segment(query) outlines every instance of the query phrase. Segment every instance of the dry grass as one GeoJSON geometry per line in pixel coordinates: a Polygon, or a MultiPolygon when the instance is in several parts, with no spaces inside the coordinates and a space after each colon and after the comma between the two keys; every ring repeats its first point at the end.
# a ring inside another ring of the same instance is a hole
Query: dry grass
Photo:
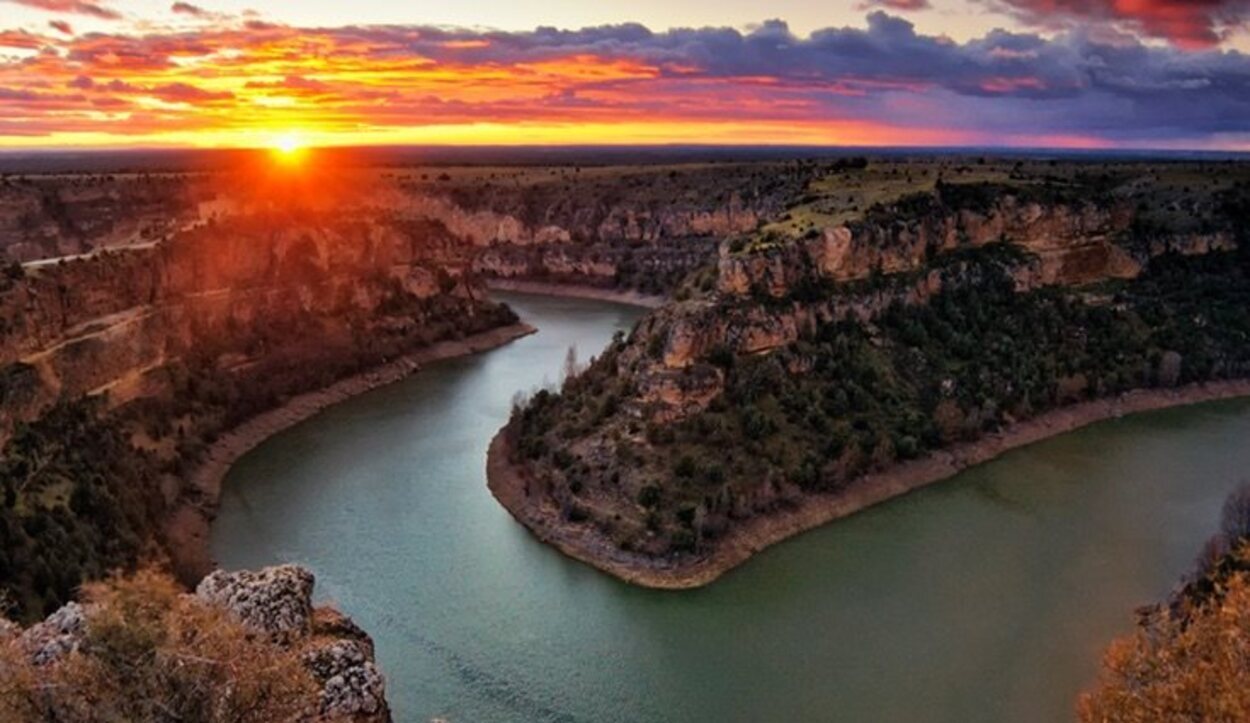
{"type": "Polygon", "coordinates": [[[179,721],[208,723],[288,721],[308,713],[316,703],[316,686],[300,660],[300,650],[283,648],[250,632],[220,609],[205,606],[186,594],[168,576],[148,570],[85,587],[84,604],[88,606],[87,631],[81,650],[43,668],[33,667],[13,640],[0,645],[0,720],[18,722],[179,721]]]}

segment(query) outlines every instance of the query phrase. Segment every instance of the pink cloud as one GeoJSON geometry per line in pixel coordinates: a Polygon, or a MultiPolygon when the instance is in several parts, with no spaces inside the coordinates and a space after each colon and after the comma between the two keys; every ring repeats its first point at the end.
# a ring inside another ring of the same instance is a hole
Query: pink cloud
{"type": "Polygon", "coordinates": [[[102,4],[85,0],[10,0],[11,2],[28,7],[50,12],[83,15],[108,20],[117,20],[122,18],[121,13],[102,4]]]}
{"type": "Polygon", "coordinates": [[[47,39],[24,30],[0,30],[0,47],[15,48],[29,50],[40,49],[47,43],[47,39]]]}
{"type": "Polygon", "coordinates": [[[989,0],[990,5],[1010,12],[1028,23],[1069,25],[1077,22],[1100,21],[1124,23],[1149,36],[1165,39],[1179,47],[1193,49],[1210,47],[1219,44],[1230,29],[1245,25],[1250,17],[1250,0],[989,0]]]}

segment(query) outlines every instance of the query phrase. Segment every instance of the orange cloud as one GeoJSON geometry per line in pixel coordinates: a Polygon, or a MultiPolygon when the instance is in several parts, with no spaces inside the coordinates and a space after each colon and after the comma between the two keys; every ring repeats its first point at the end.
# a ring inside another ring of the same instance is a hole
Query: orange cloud
{"type": "Polygon", "coordinates": [[[829,28],[800,39],[775,20],[747,34],[728,29],[676,30],[659,34],[639,25],[510,33],[407,26],[305,28],[213,15],[194,7],[177,11],[197,18],[197,30],[143,34],[103,33],[46,36],[18,30],[0,32],[0,82],[0,146],[133,144],[264,145],[278,133],[296,131],[310,143],[437,142],[690,142],[899,144],[1006,143],[1211,144],[1214,137],[1241,144],[1250,134],[1250,59],[1232,54],[1192,53],[1131,43],[1105,45],[1080,37],[1055,38],[998,32],[964,43],[922,34],[902,19],[874,12],[864,28],[829,28]]]}
{"type": "Polygon", "coordinates": [[[24,30],[10,30],[8,31],[0,31],[0,48],[11,48],[32,50],[40,48],[47,44],[47,39],[24,30]]]}

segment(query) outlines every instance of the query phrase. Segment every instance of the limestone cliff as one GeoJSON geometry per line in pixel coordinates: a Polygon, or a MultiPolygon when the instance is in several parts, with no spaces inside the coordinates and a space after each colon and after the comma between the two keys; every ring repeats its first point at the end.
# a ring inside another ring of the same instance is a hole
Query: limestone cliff
{"type": "Polygon", "coordinates": [[[84,174],[71,177],[58,176],[0,177],[0,261],[26,262],[52,257],[80,254],[96,249],[159,239],[194,220],[197,215],[197,203],[210,194],[200,178],[182,174],[84,174]]]}
{"type": "Polygon", "coordinates": [[[677,238],[642,244],[616,246],[605,243],[581,244],[569,243],[528,245],[524,246],[497,243],[476,253],[473,265],[474,271],[488,278],[528,280],[637,291],[648,294],[663,295],[670,293],[690,274],[708,265],[715,256],[718,241],[713,238],[677,238]]]}
{"type": "Polygon", "coordinates": [[[482,249],[473,265],[482,275],[637,290],[653,294],[670,292],[687,274],[711,262],[719,239],[751,232],[761,224],[781,214],[814,174],[813,169],[782,164],[693,165],[681,167],[635,167],[504,172],[400,183],[405,192],[388,197],[387,204],[405,214],[431,218],[482,249]]]}
{"type": "Polygon", "coordinates": [[[15,614],[27,620],[62,605],[82,582],[153,556],[169,556],[185,581],[204,573],[204,531],[215,507],[216,486],[197,473],[219,436],[302,395],[341,382],[368,389],[375,369],[392,382],[419,367],[413,358],[464,339],[516,324],[511,310],[486,298],[470,268],[469,248],[439,224],[344,209],[333,215],[306,211],[239,216],[183,232],[148,248],[111,251],[30,268],[0,286],[0,488],[8,504],[0,508],[0,587],[14,599],[15,614]]]}
{"type": "Polygon", "coordinates": [[[741,296],[755,292],[782,299],[804,283],[844,282],[919,270],[940,254],[997,243],[1012,245],[1037,258],[1038,265],[1032,284],[1081,284],[1109,278],[1131,278],[1139,274],[1149,258],[1169,252],[1202,254],[1235,247],[1231,232],[1170,235],[1143,243],[1129,237],[1135,212],[1121,203],[1108,206],[1087,202],[1042,202],[1006,189],[983,207],[964,207],[948,185],[949,200],[941,192],[917,196],[866,214],[862,220],[815,231],[799,241],[760,244],[760,248],[733,253],[723,246],[718,262],[718,288],[722,293],[741,296]]]}
{"type": "Polygon", "coordinates": [[[25,277],[0,293],[0,365],[5,383],[0,392],[0,441],[14,422],[32,420],[57,399],[106,394],[114,406],[169,390],[169,366],[211,354],[210,362],[225,373],[245,375],[276,353],[350,356],[370,349],[385,356],[453,334],[465,334],[498,324],[497,312],[465,273],[469,256],[436,226],[406,222],[342,222],[326,217],[293,222],[260,218],[237,219],[188,231],[150,249],[117,251],[28,271],[25,277]],[[314,345],[307,344],[307,332],[315,325],[319,335],[314,345]]]}

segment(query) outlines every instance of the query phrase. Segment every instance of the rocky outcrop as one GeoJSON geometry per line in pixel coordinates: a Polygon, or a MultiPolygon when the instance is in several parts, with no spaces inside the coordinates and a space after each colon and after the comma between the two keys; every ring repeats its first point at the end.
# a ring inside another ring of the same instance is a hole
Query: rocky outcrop
{"type": "MultiPolygon", "coordinates": [[[[303,651],[300,657],[318,687],[318,697],[307,720],[348,720],[360,723],[379,723],[390,720],[384,677],[375,664],[373,640],[349,618],[331,607],[313,607],[314,576],[309,570],[292,564],[252,571],[215,571],[202,581],[193,595],[197,602],[227,611],[251,631],[269,638],[274,644],[303,651]]],[[[16,636],[18,646],[36,667],[55,665],[86,646],[91,609],[73,601],[22,632],[5,620],[0,639],[16,636]]]]}
{"type": "Polygon", "coordinates": [[[303,661],[320,687],[319,713],[329,720],[384,721],[390,718],[385,696],[385,680],[375,664],[372,640],[351,619],[332,609],[315,609],[311,600],[316,580],[310,570],[296,565],[284,565],[255,571],[214,571],[197,585],[195,595],[201,601],[227,610],[249,628],[287,646],[300,645],[305,648],[303,661]]]}
{"type": "Polygon", "coordinates": [[[372,654],[364,644],[351,640],[335,640],[315,647],[305,653],[304,662],[321,687],[319,710],[328,719],[337,720],[343,717],[356,720],[385,720],[389,717],[385,694],[385,680],[372,659],[372,654]]]}
{"type": "Polygon", "coordinates": [[[228,609],[248,627],[284,641],[306,636],[311,629],[312,611],[311,597],[315,582],[312,572],[295,564],[263,569],[257,572],[246,571],[230,572],[216,570],[203,579],[196,588],[195,594],[202,601],[228,609]]]}
{"type": "Polygon", "coordinates": [[[41,666],[52,664],[79,649],[86,634],[86,620],[84,608],[76,602],[70,602],[53,613],[43,621],[35,624],[21,633],[18,643],[34,665],[41,666]]]}

